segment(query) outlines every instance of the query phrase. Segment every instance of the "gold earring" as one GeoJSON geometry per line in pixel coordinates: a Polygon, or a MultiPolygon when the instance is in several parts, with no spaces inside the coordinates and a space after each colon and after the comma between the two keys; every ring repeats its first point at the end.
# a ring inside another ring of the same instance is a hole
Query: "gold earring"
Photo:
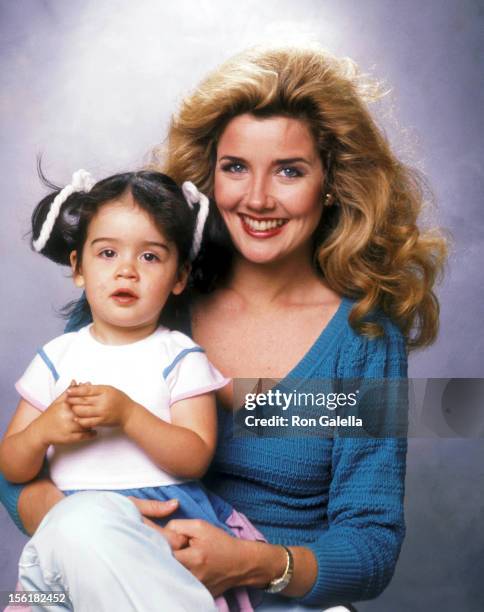
{"type": "Polygon", "coordinates": [[[331,206],[333,203],[333,196],[330,192],[326,193],[323,201],[323,205],[326,206],[331,206]]]}

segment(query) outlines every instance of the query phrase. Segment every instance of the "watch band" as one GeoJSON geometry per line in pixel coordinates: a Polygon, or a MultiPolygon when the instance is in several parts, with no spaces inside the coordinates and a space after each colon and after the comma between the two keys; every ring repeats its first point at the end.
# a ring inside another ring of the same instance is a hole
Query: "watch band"
{"type": "Polygon", "coordinates": [[[289,584],[294,572],[294,560],[293,555],[289,548],[283,545],[279,545],[285,550],[287,556],[287,560],[286,567],[283,574],[279,577],[272,580],[266,588],[265,592],[274,594],[280,592],[286,588],[289,584]]]}

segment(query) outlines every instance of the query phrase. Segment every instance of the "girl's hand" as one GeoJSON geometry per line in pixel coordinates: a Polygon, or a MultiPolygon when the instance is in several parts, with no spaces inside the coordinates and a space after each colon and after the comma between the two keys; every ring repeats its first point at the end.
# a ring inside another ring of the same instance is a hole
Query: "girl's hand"
{"type": "Polygon", "coordinates": [[[188,538],[169,529],[160,526],[147,517],[158,518],[164,518],[176,511],[179,505],[178,500],[174,499],[165,502],[155,500],[141,499],[130,496],[129,498],[136,506],[142,515],[144,523],[150,527],[161,533],[168,542],[173,551],[176,551],[187,546],[188,542],[188,538]]]}
{"type": "Polygon", "coordinates": [[[93,439],[96,435],[96,432],[81,425],[78,421],[67,400],[67,390],[51,403],[51,404],[39,417],[32,422],[30,426],[40,441],[43,446],[47,447],[52,444],[70,444],[93,439]]]}
{"type": "Polygon", "coordinates": [[[67,390],[67,401],[74,413],[76,420],[81,427],[88,428],[93,428],[101,425],[108,426],[121,426],[123,429],[133,408],[138,405],[127,395],[114,387],[107,385],[92,385],[88,383],[70,387],[67,390]]]}
{"type": "Polygon", "coordinates": [[[188,547],[174,551],[175,558],[183,565],[199,580],[204,584],[211,593],[213,597],[217,597],[228,589],[241,584],[242,578],[246,573],[247,556],[248,548],[246,544],[254,544],[250,542],[245,542],[229,535],[224,531],[202,520],[175,519],[167,522],[166,529],[188,538],[188,547]]]}

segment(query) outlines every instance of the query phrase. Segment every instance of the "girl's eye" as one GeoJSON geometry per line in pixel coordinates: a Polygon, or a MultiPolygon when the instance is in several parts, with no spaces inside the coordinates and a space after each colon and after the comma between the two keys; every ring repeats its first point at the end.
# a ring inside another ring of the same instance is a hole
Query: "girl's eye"
{"type": "Polygon", "coordinates": [[[304,174],[297,167],[291,166],[287,166],[289,167],[284,167],[279,170],[279,174],[280,174],[286,178],[296,178],[301,176],[304,174]]]}
{"type": "Polygon", "coordinates": [[[143,253],[141,257],[146,261],[151,263],[152,262],[160,261],[159,257],[156,254],[149,252],[145,253],[143,253]]]}
{"type": "Polygon", "coordinates": [[[107,258],[111,258],[115,257],[116,254],[114,250],[110,249],[104,249],[98,254],[102,257],[107,258]]]}

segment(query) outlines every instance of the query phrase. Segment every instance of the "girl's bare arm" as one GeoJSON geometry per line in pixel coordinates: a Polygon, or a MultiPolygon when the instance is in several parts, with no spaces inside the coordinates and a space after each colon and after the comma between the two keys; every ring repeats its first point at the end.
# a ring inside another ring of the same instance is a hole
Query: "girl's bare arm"
{"type": "Polygon", "coordinates": [[[0,444],[0,470],[7,480],[16,483],[26,482],[36,477],[42,466],[47,447],[42,441],[38,428],[32,425],[41,414],[37,409],[25,400],[21,399],[0,444]]]}
{"type": "Polygon", "coordinates": [[[49,444],[68,444],[92,439],[95,435],[94,431],[84,429],[75,419],[75,416],[66,401],[67,396],[65,391],[46,410],[42,412],[24,399],[20,400],[15,413],[0,444],[0,470],[7,480],[16,483],[28,482],[37,476],[42,466],[49,444]]]}
{"type": "Polygon", "coordinates": [[[180,478],[199,479],[206,471],[215,451],[217,431],[215,397],[212,392],[179,401],[171,406],[172,423],[161,419],[120,390],[108,385],[93,385],[86,383],[68,389],[68,402],[77,418],[78,423],[85,428],[91,428],[99,426],[118,426],[149,455],[152,460],[164,470],[180,478]]]}
{"type": "Polygon", "coordinates": [[[144,408],[138,405],[127,420],[124,430],[127,435],[141,446],[160,467],[168,472],[181,478],[198,479],[204,475],[212,459],[215,450],[217,433],[215,398],[213,393],[210,393],[179,401],[171,407],[172,423],[168,423],[160,419],[144,408]]]}

